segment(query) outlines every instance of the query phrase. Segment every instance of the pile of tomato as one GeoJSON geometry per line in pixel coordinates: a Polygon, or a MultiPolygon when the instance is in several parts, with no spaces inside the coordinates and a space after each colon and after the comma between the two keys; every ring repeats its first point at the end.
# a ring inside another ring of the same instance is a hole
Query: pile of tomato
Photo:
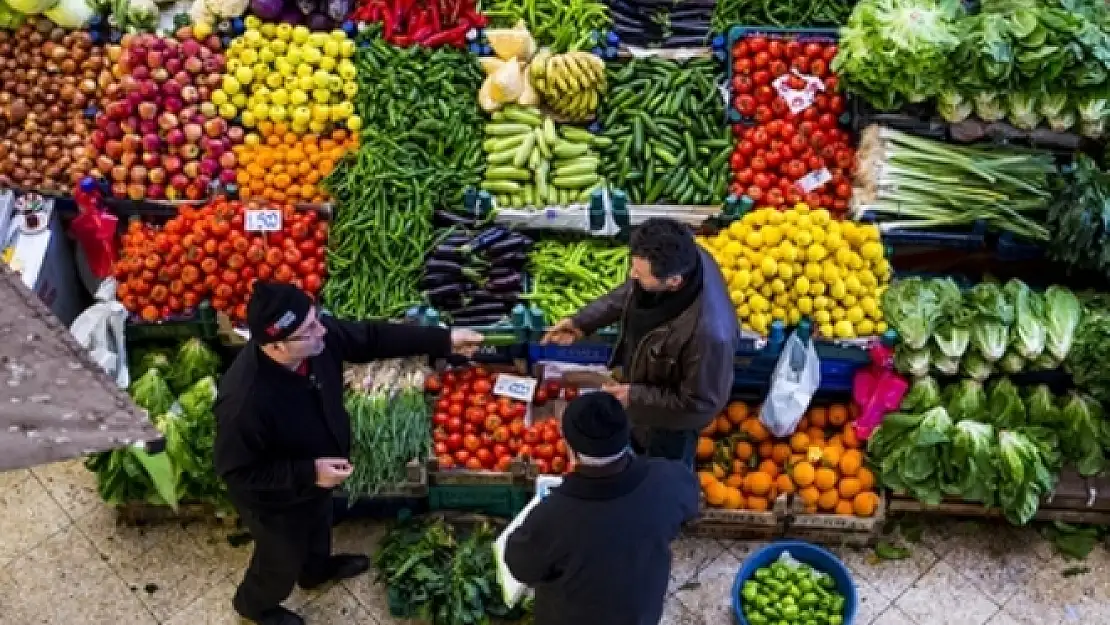
{"type": "MultiPolygon", "coordinates": [[[[530,425],[526,423],[527,403],[504,397],[497,397],[492,393],[498,374],[481,365],[451,370],[437,376],[429,376],[424,389],[435,396],[433,419],[433,438],[434,450],[440,469],[466,469],[470,470],[508,472],[513,461],[517,458],[533,462],[541,474],[565,474],[569,469],[567,449],[560,430],[558,419],[549,419],[530,425]]],[[[538,406],[553,398],[574,399],[578,391],[550,381],[537,391],[532,404],[538,406]]]]}
{"type": "Polygon", "coordinates": [[[730,163],[733,176],[730,192],[738,196],[748,195],[760,206],[793,206],[800,202],[842,213],[847,210],[852,191],[851,176],[856,163],[848,132],[839,125],[846,107],[845,98],[837,92],[838,79],[829,69],[838,49],[834,43],[808,42],[759,36],[737,40],[732,49],[731,95],[733,107],[745,118],[745,122],[732,127],[737,141],[730,163]],[[823,89],[817,90],[808,108],[794,113],[774,85],[781,76],[788,76],[786,86],[792,90],[804,90],[810,77],[818,79],[823,89]],[[828,181],[807,192],[797,184],[800,179],[820,170],[828,170],[828,181]]]}
{"type": "Polygon", "coordinates": [[[247,304],[255,280],[260,279],[291,283],[314,297],[322,288],[329,225],[313,211],[296,211],[290,206],[283,208],[282,231],[266,233],[251,233],[244,230],[245,210],[257,206],[221,197],[201,207],[183,206],[176,216],[159,227],[138,219],[131,220],[121,240],[120,256],[114,266],[118,298],[127,310],[148,323],[191,314],[202,301],[209,301],[214,309],[226,313],[235,322],[245,321],[247,304]]]}

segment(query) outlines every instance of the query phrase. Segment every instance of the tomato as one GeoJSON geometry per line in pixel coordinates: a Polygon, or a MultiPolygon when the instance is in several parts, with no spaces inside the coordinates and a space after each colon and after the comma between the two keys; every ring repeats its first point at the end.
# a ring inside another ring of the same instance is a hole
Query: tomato
{"type": "Polygon", "coordinates": [[[827,63],[823,58],[814,58],[810,64],[810,74],[820,78],[825,76],[828,70],[827,63]]]}
{"type": "Polygon", "coordinates": [[[541,474],[550,474],[550,468],[549,464],[547,460],[536,460],[535,463],[537,467],[537,471],[541,474]]]}
{"type": "Polygon", "coordinates": [[[512,421],[509,425],[509,430],[512,437],[520,438],[526,432],[526,428],[522,420],[517,419],[512,421]]]}
{"type": "Polygon", "coordinates": [[[731,83],[734,94],[750,94],[754,89],[755,85],[751,77],[744,75],[735,75],[733,78],[731,83]]]}
{"type": "Polygon", "coordinates": [[[472,406],[483,408],[493,401],[490,395],[486,394],[472,394],[469,401],[472,406]]]}
{"type": "Polygon", "coordinates": [[[734,178],[736,182],[745,186],[749,185],[753,182],[754,176],[754,172],[749,168],[745,168],[735,172],[734,178]]]}
{"type": "Polygon", "coordinates": [[[803,49],[803,45],[796,40],[789,40],[784,47],[784,56],[792,58],[801,54],[803,49]]]}
{"type": "Polygon", "coordinates": [[[523,433],[523,442],[528,445],[535,445],[541,442],[541,436],[537,430],[530,428],[523,433]]]}
{"type": "Polygon", "coordinates": [[[450,419],[450,415],[444,412],[436,412],[433,417],[433,422],[435,426],[443,427],[447,426],[450,419]]]}
{"type": "Polygon", "coordinates": [[[539,389],[535,392],[533,400],[536,405],[542,405],[547,402],[549,398],[547,392],[543,389],[539,389]]]}
{"type": "Polygon", "coordinates": [[[310,293],[315,293],[319,292],[322,286],[322,279],[316,274],[310,274],[304,278],[304,289],[310,293]]]}
{"type": "Polygon", "coordinates": [[[753,67],[752,60],[748,58],[737,58],[733,63],[733,68],[734,74],[743,75],[750,74],[753,67]]]}
{"type": "Polygon", "coordinates": [[[442,442],[437,442],[434,446],[434,450],[437,456],[447,454],[449,451],[446,443],[442,442]]]}
{"type": "Polygon", "coordinates": [[[835,188],[835,195],[839,198],[843,199],[847,199],[851,197],[852,193],[852,189],[851,185],[846,182],[842,182],[837,184],[835,188]]]}
{"type": "Polygon", "coordinates": [[[450,388],[454,387],[458,383],[457,377],[454,372],[450,371],[444,373],[442,377],[445,387],[450,388]]]}
{"type": "Polygon", "coordinates": [[[479,449],[475,455],[477,460],[481,465],[483,467],[488,468],[492,468],[495,462],[495,458],[491,451],[487,449],[479,449]]]}
{"type": "Polygon", "coordinates": [[[830,44],[825,46],[822,54],[823,58],[826,62],[831,64],[834,58],[836,57],[838,50],[837,46],[834,44],[830,44]]]}
{"type": "Polygon", "coordinates": [[[770,64],[769,69],[772,76],[777,78],[778,77],[787,74],[789,71],[789,67],[787,63],[781,60],[775,60],[770,64]]]}
{"type": "Polygon", "coordinates": [[[492,385],[488,379],[478,379],[473,384],[472,389],[474,393],[489,394],[492,390],[492,385]]]}
{"type": "Polygon", "coordinates": [[[769,46],[769,42],[766,37],[758,36],[750,37],[746,42],[749,50],[753,53],[756,53],[767,50],[769,46]]]}
{"type": "Polygon", "coordinates": [[[461,418],[451,415],[448,422],[447,426],[448,432],[458,432],[462,431],[463,427],[463,422],[461,418]]]}
{"type": "Polygon", "coordinates": [[[449,448],[453,451],[457,451],[463,448],[463,435],[458,432],[453,432],[448,435],[446,442],[449,448]]]}
{"type": "Polygon", "coordinates": [[[823,58],[824,51],[822,45],[815,42],[806,43],[802,53],[809,57],[814,57],[823,58]]]}
{"type": "Polygon", "coordinates": [[[464,404],[466,403],[468,398],[466,392],[459,390],[454,390],[450,396],[450,400],[455,403],[464,404]]]}
{"type": "Polygon", "coordinates": [[[494,470],[499,472],[506,473],[511,470],[512,460],[511,456],[502,456],[497,459],[494,470]]]}
{"type": "Polygon", "coordinates": [[[752,185],[747,190],[745,194],[746,195],[751,198],[754,202],[758,202],[762,199],[763,193],[762,189],[758,186],[752,185]]]}
{"type": "Polygon", "coordinates": [[[742,115],[749,116],[755,112],[757,104],[755,98],[751,95],[746,94],[735,97],[734,104],[736,108],[742,115]]]}
{"type": "Polygon", "coordinates": [[[844,112],[846,105],[843,96],[835,94],[828,97],[828,110],[838,116],[844,112]]]}
{"type": "Polygon", "coordinates": [[[484,467],[479,459],[475,457],[471,457],[465,464],[465,469],[473,471],[480,471],[484,469],[484,467]]]}
{"type": "Polygon", "coordinates": [[[767,85],[763,85],[757,87],[754,93],[756,101],[761,104],[769,104],[776,100],[776,93],[773,88],[767,85]]]}
{"type": "Polygon", "coordinates": [[[501,419],[497,416],[490,415],[486,417],[484,423],[485,430],[491,434],[497,431],[501,426],[501,419]]]}
{"type": "Polygon", "coordinates": [[[553,444],[561,438],[558,432],[552,429],[546,429],[543,433],[542,438],[545,443],[553,444]]]}
{"type": "Polygon", "coordinates": [[[443,470],[451,469],[455,467],[455,462],[453,457],[449,454],[444,454],[437,457],[437,463],[440,469],[445,469],[443,470]]]}
{"type": "Polygon", "coordinates": [[[463,447],[468,450],[472,452],[476,451],[477,449],[481,447],[481,442],[478,436],[472,434],[468,434],[463,437],[463,447]]]}
{"type": "Polygon", "coordinates": [[[837,91],[839,80],[836,75],[825,78],[824,83],[826,91],[832,93],[837,91]]]}
{"type": "Polygon", "coordinates": [[[425,379],[424,388],[425,392],[434,393],[440,393],[444,387],[438,376],[430,375],[425,379]]]}
{"type": "Polygon", "coordinates": [[[502,443],[508,442],[511,436],[510,434],[510,430],[507,426],[501,425],[495,428],[492,433],[492,437],[495,442],[502,443]]]}
{"type": "Polygon", "coordinates": [[[767,163],[764,157],[760,156],[757,156],[750,160],[750,166],[753,171],[757,172],[761,172],[767,170],[767,163]]]}
{"type": "Polygon", "coordinates": [[[772,149],[765,155],[765,160],[767,168],[772,170],[776,169],[783,160],[779,152],[772,149]]]}
{"type": "Polygon", "coordinates": [[[774,188],[769,190],[765,199],[765,202],[774,206],[779,206],[783,205],[785,200],[783,191],[778,188],[774,188]]]}
{"type": "Polygon", "coordinates": [[[556,455],[562,456],[566,456],[567,452],[566,441],[560,440],[555,443],[555,451],[556,455]]]}
{"type": "Polygon", "coordinates": [[[461,418],[464,413],[464,407],[460,404],[456,402],[451,402],[448,406],[448,413],[449,417],[456,418],[461,418]]]}
{"type": "Polygon", "coordinates": [[[465,410],[465,422],[471,424],[478,426],[484,425],[487,416],[483,407],[471,406],[465,410]]]}
{"type": "Polygon", "coordinates": [[[563,457],[559,457],[557,456],[552,459],[551,464],[551,471],[555,474],[561,474],[565,473],[566,469],[566,459],[563,457]]]}
{"type": "Polygon", "coordinates": [[[803,56],[792,57],[790,65],[792,69],[801,74],[809,74],[809,59],[803,56]]]}
{"type": "Polygon", "coordinates": [[[765,70],[759,70],[754,72],[751,79],[756,88],[752,91],[758,91],[759,86],[765,86],[770,85],[773,77],[769,71],[765,70]]]}

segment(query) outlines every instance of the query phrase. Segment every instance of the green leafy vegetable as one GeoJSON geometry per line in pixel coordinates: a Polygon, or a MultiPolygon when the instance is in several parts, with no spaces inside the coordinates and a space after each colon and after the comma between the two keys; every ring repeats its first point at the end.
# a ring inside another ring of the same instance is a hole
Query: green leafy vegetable
{"type": "Polygon", "coordinates": [[[1014,279],[1007,282],[1004,288],[1008,299],[1014,305],[1014,324],[1011,330],[1011,344],[1023,358],[1034,359],[1040,355],[1045,348],[1047,335],[1044,297],[1033,291],[1021,281],[1014,279]]]}
{"type": "Polygon", "coordinates": [[[1027,409],[1028,421],[1030,425],[1051,427],[1061,423],[1060,411],[1057,405],[1056,399],[1049,387],[1043,384],[1035,386],[1024,400],[1027,409]]]}
{"type": "Polygon", "coordinates": [[[973,351],[966,354],[960,365],[960,370],[962,374],[976,381],[984,381],[990,377],[994,371],[993,363],[987,361],[979,351],[973,351]]]}
{"type": "Polygon", "coordinates": [[[985,414],[980,420],[989,422],[999,430],[1019,427],[1027,424],[1026,407],[1023,402],[1018,388],[1007,378],[1001,378],[991,383],[987,391],[987,403],[985,414]]]}
{"type": "Polygon", "coordinates": [[[993,505],[997,488],[997,473],[994,460],[996,443],[995,430],[991,425],[970,420],[956,422],[952,438],[951,461],[953,479],[946,486],[945,492],[950,495],[957,496],[967,500],[980,502],[988,506],[993,505]]]}
{"type": "Polygon", "coordinates": [[[869,456],[877,465],[879,480],[885,485],[908,493],[916,499],[932,504],[939,504],[943,495],[947,478],[945,471],[948,461],[953,423],[946,410],[938,406],[918,415],[899,413],[887,415],[880,426],[872,435],[868,443],[869,456]]]}
{"type": "Polygon", "coordinates": [[[896,349],[894,363],[897,370],[912,376],[917,377],[928,375],[930,369],[931,357],[929,348],[915,350],[904,345],[898,345],[896,349]]]}
{"type": "Polygon", "coordinates": [[[984,387],[979,381],[965,379],[956,384],[950,386],[945,389],[943,397],[944,406],[953,421],[958,421],[966,419],[981,420],[986,417],[988,400],[984,387]]]}
{"type": "Polygon", "coordinates": [[[1075,385],[1099,401],[1105,403],[1110,403],[1110,369],[1107,365],[1106,356],[1110,351],[1110,310],[1087,308],[1081,323],[1077,328],[1072,346],[1065,363],[1066,368],[1071,375],[1075,385]]]}
{"type": "Polygon", "coordinates": [[[942,400],[940,386],[933,377],[922,377],[915,380],[909,390],[904,396],[900,407],[901,411],[913,414],[919,414],[940,404],[942,400]]]}
{"type": "Polygon", "coordinates": [[[191,386],[199,380],[206,377],[215,376],[218,372],[220,361],[218,356],[200,339],[194,338],[186,341],[177,349],[172,368],[166,380],[175,391],[180,392],[191,386]]]}
{"type": "Polygon", "coordinates": [[[971,343],[983,359],[992,363],[1003,357],[1008,343],[1010,327],[1014,320],[1014,308],[1001,287],[993,283],[986,282],[975,285],[968,293],[968,306],[976,313],[971,327],[971,343]]]}
{"type": "Polygon", "coordinates": [[[933,338],[938,348],[947,358],[957,360],[965,354],[970,342],[970,326],[975,314],[964,304],[962,294],[959,288],[951,278],[934,280],[934,290],[939,293],[943,302],[941,313],[936,324],[933,338]]]}
{"type": "Polygon", "coordinates": [[[930,281],[922,278],[914,277],[895,281],[883,294],[882,301],[884,316],[893,329],[897,331],[902,343],[912,349],[919,350],[926,347],[940,317],[946,301],[930,281]]]}
{"type": "Polygon", "coordinates": [[[999,504],[1007,520],[1016,525],[1023,525],[1029,522],[1036,513],[1041,500],[1055,485],[1056,477],[1047,466],[1038,445],[1025,434],[1018,431],[1001,431],[998,436],[999,504]]]}
{"type": "Polygon", "coordinates": [[[1084,477],[1096,476],[1105,469],[1107,464],[1106,450],[1110,445],[1110,425],[1104,420],[1102,405],[1090,398],[1074,392],[1069,395],[1060,412],[1060,417],[1063,427],[1060,437],[1063,456],[1076,464],[1077,472],[1084,477]]]}
{"type": "MultiPolygon", "coordinates": [[[[1110,234],[1110,226],[1105,216],[1110,214],[1110,175],[1102,172],[1094,161],[1085,155],[1079,155],[1076,160],[1075,168],[1069,175],[1061,179],[1049,207],[1046,223],[1051,234],[1047,247],[1049,257],[1076,268],[1098,272],[1105,276],[1110,276],[1110,247],[1105,244],[1110,234]]],[[[1048,301],[1049,319],[1052,323],[1052,302],[1048,301]]],[[[1077,320],[1078,306],[1076,302],[1074,313],[1077,320]]]]}
{"type": "Polygon", "coordinates": [[[167,383],[155,368],[151,368],[132,384],[128,391],[135,403],[152,415],[162,414],[170,409],[174,402],[174,396],[167,383]]]}

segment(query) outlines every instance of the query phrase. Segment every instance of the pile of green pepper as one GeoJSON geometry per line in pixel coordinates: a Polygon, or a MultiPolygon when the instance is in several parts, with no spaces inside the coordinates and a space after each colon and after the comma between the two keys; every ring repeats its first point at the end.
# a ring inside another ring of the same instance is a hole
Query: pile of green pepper
{"type": "Polygon", "coordinates": [[[475,97],[484,77],[474,56],[452,48],[395,47],[378,38],[377,27],[363,34],[365,44],[356,54],[359,88],[354,104],[364,123],[359,149],[342,160],[325,182],[338,207],[330,232],[327,279],[322,298],[330,311],[343,318],[392,318],[423,301],[419,282],[426,252],[434,247],[439,237],[433,223],[435,212],[461,206],[464,189],[479,185],[485,164],[482,147],[484,118],[475,97]]]}
{"type": "Polygon", "coordinates": [[[845,24],[855,4],[855,0],[797,0],[784,2],[776,0],[718,0],[712,22],[714,32],[725,34],[732,25],[767,26],[786,28],[823,26],[833,27],[845,24]]]}
{"type": "Polygon", "coordinates": [[[847,599],[838,591],[835,580],[826,573],[818,571],[805,563],[779,560],[768,566],[755,571],[752,578],[744,582],[740,594],[744,615],[750,625],[843,625],[847,599]]]}
{"type": "Polygon", "coordinates": [[[552,324],[563,318],[572,316],[590,302],[621,285],[627,278],[629,259],[628,247],[621,245],[616,245],[594,239],[569,243],[545,241],[536,243],[529,255],[528,272],[531,278],[530,292],[523,297],[543,310],[545,323],[552,324]]]}
{"type": "Polygon", "coordinates": [[[511,27],[523,19],[536,41],[558,53],[574,50],[589,49],[595,45],[594,32],[605,33],[611,21],[607,4],[596,0],[493,0],[483,3],[482,12],[489,17],[494,26],[511,27]]]}

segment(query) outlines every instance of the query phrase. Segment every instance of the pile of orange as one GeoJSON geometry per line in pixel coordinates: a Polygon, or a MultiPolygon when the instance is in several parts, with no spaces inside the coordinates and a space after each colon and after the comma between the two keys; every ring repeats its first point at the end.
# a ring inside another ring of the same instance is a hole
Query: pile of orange
{"type": "Polygon", "coordinates": [[[337,163],[347,152],[358,148],[358,134],[337,128],[328,135],[298,134],[290,131],[285,124],[265,121],[258,124],[258,132],[246,135],[244,142],[233,147],[238,161],[237,180],[243,199],[265,199],[275,203],[320,203],[328,201],[328,196],[321,186],[321,181],[331,173],[337,163]]]}
{"type": "Polygon", "coordinates": [[[794,434],[784,439],[774,439],[760,421],[757,410],[740,401],[731,403],[701,434],[696,450],[701,488],[709,506],[730,509],[767,510],[780,494],[799,496],[807,513],[823,513],[871,517],[875,512],[879,503],[873,472],[864,466],[862,446],[851,423],[852,409],[842,404],[812,407],[800,422],[794,434]]]}

